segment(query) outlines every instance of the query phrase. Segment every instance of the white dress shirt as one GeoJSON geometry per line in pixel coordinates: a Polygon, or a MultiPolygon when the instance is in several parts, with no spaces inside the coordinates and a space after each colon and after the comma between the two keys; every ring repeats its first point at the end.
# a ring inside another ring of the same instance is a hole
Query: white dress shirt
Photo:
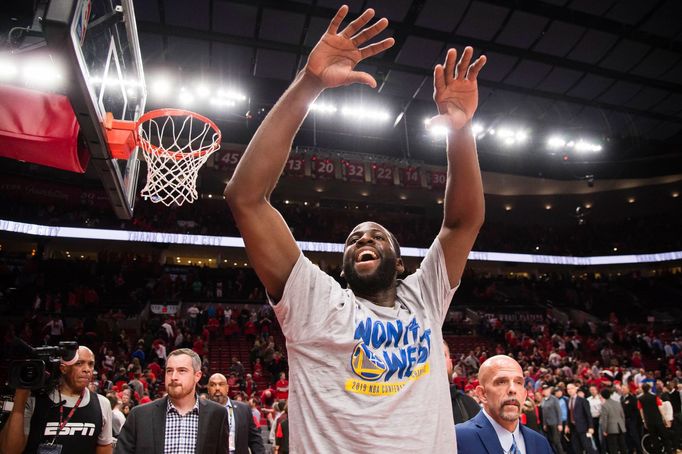
{"type": "Polygon", "coordinates": [[[495,431],[505,454],[509,453],[513,443],[513,439],[516,441],[517,447],[521,454],[526,454],[527,452],[524,439],[520,431],[520,422],[517,422],[514,432],[510,432],[499,424],[482,408],[481,410],[486,418],[489,420],[495,431]]]}

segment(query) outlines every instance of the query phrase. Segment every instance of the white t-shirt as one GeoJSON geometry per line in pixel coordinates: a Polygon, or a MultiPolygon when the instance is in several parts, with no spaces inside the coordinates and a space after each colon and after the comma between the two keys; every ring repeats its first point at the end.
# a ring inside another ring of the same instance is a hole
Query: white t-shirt
{"type": "MultiPolygon", "coordinates": [[[[112,435],[112,412],[111,405],[108,399],[104,396],[97,394],[102,414],[102,429],[98,437],[97,445],[105,446],[113,443],[114,439],[112,435]]],[[[30,425],[35,406],[35,397],[31,396],[27,401],[24,413],[24,432],[27,437],[30,430],[30,425]]],[[[61,400],[66,402],[64,407],[71,408],[75,406],[79,396],[73,396],[61,395],[61,400]]],[[[49,398],[56,404],[60,402],[60,396],[59,391],[55,390],[50,393],[49,398]]],[[[90,392],[86,392],[79,406],[84,407],[90,403],[90,392]]]]}
{"type": "Polygon", "coordinates": [[[435,240],[418,271],[398,283],[395,307],[381,307],[355,296],[301,254],[288,279],[281,301],[273,306],[287,341],[290,373],[290,391],[288,404],[290,424],[290,450],[294,453],[428,452],[451,453],[457,449],[442,342],[442,325],[455,290],[450,287],[440,241],[435,240]]]}
{"type": "Polygon", "coordinates": [[[112,429],[113,433],[119,434],[126,420],[125,416],[119,409],[113,409],[112,412],[112,429]]]}

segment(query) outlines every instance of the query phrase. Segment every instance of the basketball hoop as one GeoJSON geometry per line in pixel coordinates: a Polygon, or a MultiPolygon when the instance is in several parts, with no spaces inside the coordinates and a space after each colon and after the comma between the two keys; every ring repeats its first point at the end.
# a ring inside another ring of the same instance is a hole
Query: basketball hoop
{"type": "Polygon", "coordinates": [[[120,149],[129,150],[130,134],[134,136],[133,143],[138,143],[142,149],[147,165],[147,181],[141,192],[142,197],[154,203],[162,203],[168,206],[194,202],[198,197],[196,182],[199,170],[211,155],[220,147],[221,133],[213,121],[199,114],[190,111],[178,109],[160,109],[145,113],[136,123],[119,121],[109,118],[104,122],[107,129],[107,139],[114,153],[126,155],[120,149]]]}

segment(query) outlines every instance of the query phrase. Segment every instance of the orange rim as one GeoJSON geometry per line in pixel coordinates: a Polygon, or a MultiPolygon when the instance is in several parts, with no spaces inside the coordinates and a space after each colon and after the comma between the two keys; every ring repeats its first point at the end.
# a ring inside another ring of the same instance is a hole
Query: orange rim
{"type": "Polygon", "coordinates": [[[222,136],[221,131],[213,121],[202,115],[188,110],[167,108],[150,111],[141,116],[136,123],[136,133],[144,151],[148,153],[153,153],[157,155],[167,154],[178,160],[186,159],[190,157],[196,158],[215,151],[221,142],[222,136]],[[214,130],[217,135],[212,144],[208,146],[206,150],[193,151],[189,153],[179,152],[171,152],[162,147],[153,145],[147,141],[139,137],[137,132],[142,124],[148,121],[164,116],[181,117],[191,117],[207,124],[214,130]]]}

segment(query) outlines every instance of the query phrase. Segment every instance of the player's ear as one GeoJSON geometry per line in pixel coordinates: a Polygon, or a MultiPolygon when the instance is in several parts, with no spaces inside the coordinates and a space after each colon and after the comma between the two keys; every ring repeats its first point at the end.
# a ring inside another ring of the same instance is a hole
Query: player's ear
{"type": "Polygon", "coordinates": [[[397,258],[396,263],[396,269],[397,275],[401,275],[405,272],[405,268],[402,258],[397,258]]]}

